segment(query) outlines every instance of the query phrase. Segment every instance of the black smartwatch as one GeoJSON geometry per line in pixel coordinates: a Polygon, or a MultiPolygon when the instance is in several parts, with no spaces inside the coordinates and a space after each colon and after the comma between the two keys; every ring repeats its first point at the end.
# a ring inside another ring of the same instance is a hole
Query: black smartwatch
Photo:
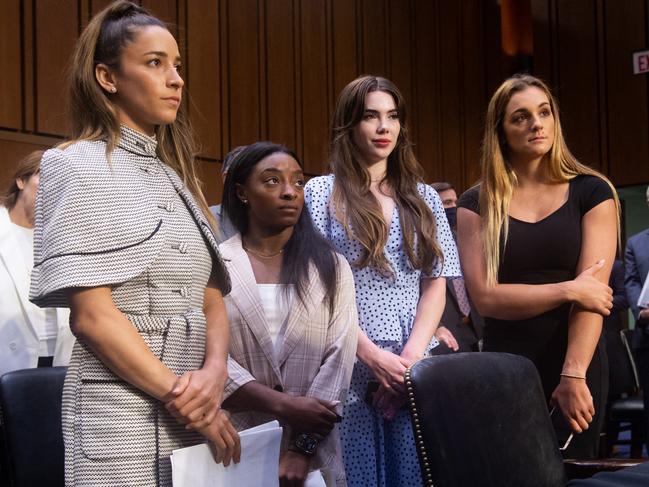
{"type": "Polygon", "coordinates": [[[308,457],[312,457],[315,455],[318,444],[317,439],[311,435],[306,433],[302,433],[297,435],[290,445],[289,450],[302,454],[308,457]]]}

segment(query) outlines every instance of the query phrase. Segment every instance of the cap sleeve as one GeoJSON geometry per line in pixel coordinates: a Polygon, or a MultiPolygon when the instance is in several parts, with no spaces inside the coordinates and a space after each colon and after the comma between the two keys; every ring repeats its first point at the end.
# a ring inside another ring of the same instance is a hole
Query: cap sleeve
{"type": "Polygon", "coordinates": [[[479,199],[480,187],[481,186],[477,185],[472,187],[463,193],[459,198],[457,203],[458,207],[467,209],[479,215],[480,214],[479,199]]]}
{"type": "Polygon", "coordinates": [[[438,261],[429,277],[448,277],[450,278],[462,276],[461,272],[458,253],[453,235],[449,226],[441,199],[436,191],[431,186],[420,184],[419,189],[425,201],[431,209],[436,222],[437,233],[436,238],[438,244],[443,254],[443,261],[438,261]]]}
{"type": "Polygon", "coordinates": [[[53,149],[46,152],[41,162],[40,181],[35,209],[34,264],[29,298],[40,307],[68,307],[65,288],[111,285],[124,282],[144,272],[162,249],[165,230],[162,219],[155,213],[153,201],[135,166],[121,162],[115,157],[110,166],[104,155],[105,147],[103,143],[80,142],[65,150],[53,149]]]}
{"type": "Polygon", "coordinates": [[[613,191],[607,182],[603,179],[597,176],[589,176],[577,176],[575,179],[576,190],[581,210],[582,215],[586,213],[604,201],[610,199],[614,199],[613,191]]]}

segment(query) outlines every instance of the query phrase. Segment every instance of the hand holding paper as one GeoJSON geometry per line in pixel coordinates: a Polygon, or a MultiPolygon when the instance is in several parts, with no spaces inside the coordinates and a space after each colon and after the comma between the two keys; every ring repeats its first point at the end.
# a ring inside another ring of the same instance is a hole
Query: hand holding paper
{"type": "Polygon", "coordinates": [[[228,466],[233,459],[236,464],[240,461],[241,450],[240,439],[239,435],[230,422],[227,414],[224,410],[219,409],[213,421],[204,427],[197,430],[209,440],[209,445],[217,463],[223,462],[224,466],[228,466]]]}
{"type": "Polygon", "coordinates": [[[198,445],[173,451],[171,458],[173,483],[174,487],[218,487],[231,486],[235,487],[254,486],[274,487],[278,486],[279,453],[282,433],[282,429],[277,420],[240,432],[241,446],[241,462],[227,467],[215,461],[209,447],[205,444],[198,445]]]}

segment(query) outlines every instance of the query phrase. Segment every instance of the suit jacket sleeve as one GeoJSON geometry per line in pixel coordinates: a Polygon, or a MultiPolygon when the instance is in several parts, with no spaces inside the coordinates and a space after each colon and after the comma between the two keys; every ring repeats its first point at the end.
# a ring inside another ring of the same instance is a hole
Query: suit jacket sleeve
{"type": "MultiPolygon", "coordinates": [[[[320,369],[308,389],[307,396],[315,397],[329,401],[338,400],[342,402],[345,398],[349,387],[357,345],[358,318],[355,299],[355,292],[353,276],[348,263],[342,256],[338,256],[338,276],[334,308],[330,321],[326,341],[327,345],[320,369]]],[[[343,410],[341,404],[339,411],[343,410]]]]}
{"type": "Polygon", "coordinates": [[[239,364],[236,360],[229,356],[227,361],[228,373],[228,378],[225,385],[223,395],[223,400],[227,399],[232,394],[241,387],[250,382],[256,380],[249,371],[239,364]]]}
{"type": "Polygon", "coordinates": [[[628,300],[635,319],[638,320],[639,309],[637,304],[643,285],[643,278],[639,273],[635,249],[634,240],[630,239],[627,243],[625,254],[625,287],[628,300]]]}
{"type": "MultiPolygon", "coordinates": [[[[309,387],[306,395],[329,401],[337,400],[342,402],[336,408],[339,414],[343,414],[343,404],[349,388],[357,347],[358,319],[355,296],[355,290],[353,276],[348,263],[342,256],[338,255],[338,276],[334,308],[329,324],[326,339],[326,347],[320,368],[309,387]]],[[[346,485],[343,465],[341,464],[340,435],[338,424],[320,444],[316,456],[318,464],[331,470],[336,477],[336,485],[346,485]]]]}

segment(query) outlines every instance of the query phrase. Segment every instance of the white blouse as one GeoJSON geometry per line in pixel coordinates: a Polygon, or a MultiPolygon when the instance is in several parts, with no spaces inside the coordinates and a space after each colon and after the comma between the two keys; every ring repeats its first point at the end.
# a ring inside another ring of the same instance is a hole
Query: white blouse
{"type": "Polygon", "coordinates": [[[295,291],[294,285],[290,285],[287,293],[283,284],[257,284],[264,312],[269,329],[269,331],[276,354],[278,351],[278,344],[282,341],[289,312],[295,291]]]}

